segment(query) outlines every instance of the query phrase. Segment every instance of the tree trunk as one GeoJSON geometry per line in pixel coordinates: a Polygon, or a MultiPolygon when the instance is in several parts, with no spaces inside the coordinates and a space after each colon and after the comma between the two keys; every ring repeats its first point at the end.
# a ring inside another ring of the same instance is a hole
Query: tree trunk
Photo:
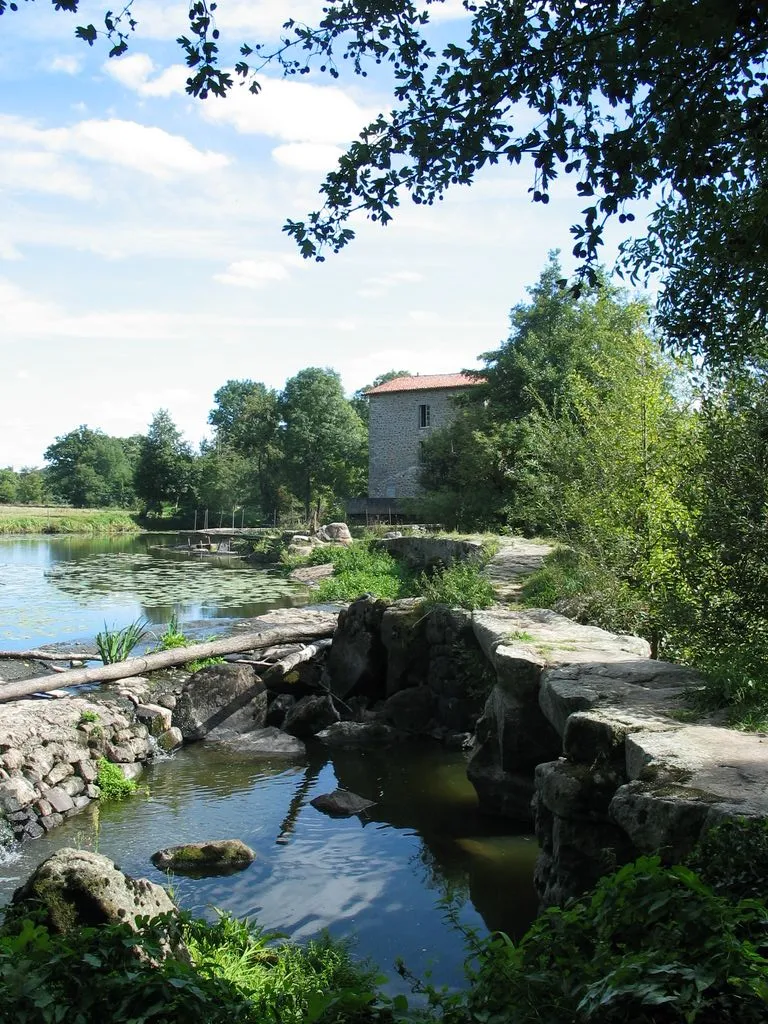
{"type": "Polygon", "coordinates": [[[120,662],[89,669],[77,669],[65,671],[53,677],[45,676],[14,683],[0,684],[0,703],[30,696],[36,693],[91,683],[109,682],[183,664],[193,660],[263,648],[294,640],[312,640],[331,636],[336,624],[319,623],[298,628],[274,627],[261,631],[154,653],[120,662]]]}

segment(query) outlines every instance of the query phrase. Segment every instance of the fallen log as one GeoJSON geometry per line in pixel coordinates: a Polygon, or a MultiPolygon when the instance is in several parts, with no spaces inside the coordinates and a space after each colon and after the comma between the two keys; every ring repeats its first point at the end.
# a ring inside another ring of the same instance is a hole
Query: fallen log
{"type": "Polygon", "coordinates": [[[93,660],[99,655],[85,651],[71,652],[54,652],[43,649],[30,649],[19,651],[0,651],[0,660],[27,660],[46,661],[93,660]]]}
{"type": "Polygon", "coordinates": [[[0,702],[15,700],[41,692],[91,683],[109,682],[183,664],[189,661],[264,648],[292,640],[313,640],[330,637],[335,629],[335,623],[319,622],[291,627],[272,627],[264,630],[154,653],[120,662],[92,668],[68,670],[54,676],[45,676],[14,683],[7,683],[0,688],[0,702]]]}
{"type": "Polygon", "coordinates": [[[273,663],[263,676],[265,682],[285,676],[301,663],[311,660],[323,650],[331,645],[331,638],[317,640],[314,644],[309,645],[277,662],[273,663]]]}

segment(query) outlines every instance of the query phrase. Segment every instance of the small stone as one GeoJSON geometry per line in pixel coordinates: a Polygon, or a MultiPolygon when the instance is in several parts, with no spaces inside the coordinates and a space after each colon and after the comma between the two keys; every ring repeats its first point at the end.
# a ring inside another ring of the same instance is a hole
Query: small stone
{"type": "Polygon", "coordinates": [[[375,802],[348,791],[336,788],[333,792],[319,795],[310,801],[311,805],[320,811],[334,817],[345,817],[354,815],[374,806],[375,802]]]}
{"type": "Polygon", "coordinates": [[[93,782],[98,774],[98,768],[95,762],[91,759],[80,761],[77,766],[78,773],[83,780],[87,783],[93,782]]]}
{"type": "Polygon", "coordinates": [[[176,727],[172,727],[161,734],[157,737],[157,745],[164,752],[169,753],[183,745],[183,737],[180,729],[176,727]]]}
{"type": "Polygon", "coordinates": [[[48,831],[60,825],[64,820],[63,815],[54,812],[49,815],[41,818],[40,823],[45,830],[48,831]]]}
{"type": "Polygon", "coordinates": [[[34,806],[36,811],[40,817],[45,817],[50,815],[53,811],[51,804],[46,799],[42,798],[36,802],[34,806]]]}
{"type": "Polygon", "coordinates": [[[61,784],[60,788],[64,790],[67,794],[74,798],[83,792],[85,788],[85,784],[82,778],[73,775],[72,777],[65,779],[61,784]]]}
{"type": "Polygon", "coordinates": [[[8,813],[16,811],[33,802],[38,795],[33,785],[23,777],[16,776],[0,783],[0,810],[8,813]]]}

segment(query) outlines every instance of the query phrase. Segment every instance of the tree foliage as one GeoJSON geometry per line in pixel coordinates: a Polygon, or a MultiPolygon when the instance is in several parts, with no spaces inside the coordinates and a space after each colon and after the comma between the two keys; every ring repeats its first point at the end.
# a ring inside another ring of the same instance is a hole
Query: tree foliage
{"type": "Polygon", "coordinates": [[[193,463],[192,451],[173,422],[167,410],[161,409],[154,416],[142,445],[135,476],[136,493],[145,501],[148,508],[158,511],[162,510],[163,503],[167,502],[178,508],[183,496],[189,492],[192,483],[193,463]]]}
{"type": "Polygon", "coordinates": [[[47,449],[44,456],[49,465],[48,473],[51,489],[58,498],[77,507],[89,507],[115,505],[126,507],[134,504],[136,497],[133,485],[133,478],[139,451],[131,439],[120,439],[82,425],[74,430],[57,438],[47,449]]]}
{"type": "Polygon", "coordinates": [[[283,424],[281,434],[287,472],[296,492],[302,499],[307,520],[314,509],[319,516],[321,500],[333,494],[348,494],[364,489],[367,448],[367,434],[364,424],[344,395],[339,375],[333,370],[313,367],[304,369],[287,381],[280,397],[280,406],[283,424]]]}

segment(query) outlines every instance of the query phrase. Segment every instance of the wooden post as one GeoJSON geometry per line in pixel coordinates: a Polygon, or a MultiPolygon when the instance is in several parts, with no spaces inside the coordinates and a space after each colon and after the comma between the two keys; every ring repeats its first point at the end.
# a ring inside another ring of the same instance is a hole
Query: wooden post
{"type": "Polygon", "coordinates": [[[194,516],[194,526],[193,528],[196,533],[197,527],[197,509],[195,509],[194,516]]]}
{"type": "Polygon", "coordinates": [[[203,527],[207,532],[208,526],[208,513],[209,511],[206,507],[205,512],[204,523],[204,527],[203,527]]]}

